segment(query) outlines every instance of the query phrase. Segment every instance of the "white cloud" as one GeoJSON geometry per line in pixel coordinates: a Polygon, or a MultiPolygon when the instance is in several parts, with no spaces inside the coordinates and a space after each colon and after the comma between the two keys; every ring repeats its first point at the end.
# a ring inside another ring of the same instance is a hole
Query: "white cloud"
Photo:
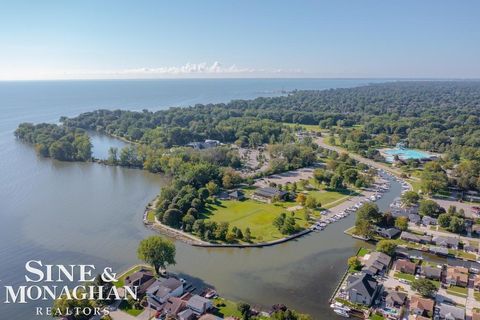
{"type": "Polygon", "coordinates": [[[304,75],[303,71],[297,69],[293,70],[277,69],[264,69],[240,67],[234,64],[225,66],[216,60],[215,62],[210,64],[205,62],[199,63],[187,63],[183,65],[177,66],[145,67],[117,70],[24,70],[6,70],[0,71],[0,80],[7,80],[54,79],[140,79],[169,78],[222,77],[281,77],[300,76],[304,75]]]}

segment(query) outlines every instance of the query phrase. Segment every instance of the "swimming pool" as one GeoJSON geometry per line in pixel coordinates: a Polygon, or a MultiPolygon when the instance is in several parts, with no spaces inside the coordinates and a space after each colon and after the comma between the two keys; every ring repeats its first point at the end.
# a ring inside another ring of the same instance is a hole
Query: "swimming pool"
{"type": "Polygon", "coordinates": [[[385,150],[384,152],[387,156],[385,157],[388,162],[393,162],[395,154],[396,155],[398,155],[400,159],[404,160],[413,159],[428,159],[432,157],[432,155],[426,152],[421,151],[412,149],[402,149],[397,148],[393,149],[385,150]]]}

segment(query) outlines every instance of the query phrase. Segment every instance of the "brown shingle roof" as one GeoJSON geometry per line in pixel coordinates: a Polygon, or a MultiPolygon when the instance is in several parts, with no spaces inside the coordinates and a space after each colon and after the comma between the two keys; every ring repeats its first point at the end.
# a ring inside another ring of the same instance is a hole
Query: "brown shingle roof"
{"type": "Polygon", "coordinates": [[[433,310],[434,305],[434,301],[430,299],[426,298],[423,298],[419,296],[413,296],[410,302],[410,306],[412,309],[416,309],[423,310],[428,312],[432,312],[433,310]]]}

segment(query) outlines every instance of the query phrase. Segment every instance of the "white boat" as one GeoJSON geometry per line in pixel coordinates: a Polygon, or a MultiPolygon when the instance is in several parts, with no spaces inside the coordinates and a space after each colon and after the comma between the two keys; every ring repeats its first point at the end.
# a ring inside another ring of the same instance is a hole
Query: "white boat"
{"type": "Polygon", "coordinates": [[[334,309],[334,312],[339,315],[344,317],[349,318],[349,314],[345,311],[340,309],[334,309]]]}
{"type": "Polygon", "coordinates": [[[347,311],[347,312],[352,310],[348,307],[337,301],[336,301],[330,305],[331,308],[347,311]]]}

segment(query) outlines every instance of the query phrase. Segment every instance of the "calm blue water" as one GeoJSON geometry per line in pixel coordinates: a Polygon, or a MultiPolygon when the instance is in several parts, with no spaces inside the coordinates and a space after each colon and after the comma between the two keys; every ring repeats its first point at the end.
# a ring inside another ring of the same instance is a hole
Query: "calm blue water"
{"type": "MultiPolygon", "coordinates": [[[[183,106],[196,103],[225,102],[233,99],[282,94],[282,90],[350,87],[380,81],[368,80],[321,80],[317,79],[273,80],[216,80],[80,81],[14,82],[0,82],[0,258],[0,286],[23,283],[24,263],[31,259],[40,259],[52,264],[96,264],[99,268],[109,266],[121,270],[137,262],[136,249],[139,241],[149,234],[140,221],[144,205],[158,193],[164,181],[161,177],[138,170],[131,170],[86,163],[62,163],[37,157],[32,147],[14,140],[13,132],[20,122],[57,122],[60,116],[72,116],[99,108],[148,109],[156,110],[171,106],[183,106]]],[[[263,250],[215,251],[196,249],[177,242],[177,270],[214,285],[228,297],[259,304],[286,303],[295,308],[317,315],[325,314],[328,319],[333,315],[325,303],[343,268],[338,268],[355,250],[355,242],[341,233],[345,226],[338,224],[322,235],[318,234],[283,246],[263,250]],[[335,241],[324,241],[336,236],[335,241]]],[[[33,320],[31,305],[0,305],[0,319],[33,320]]],[[[104,157],[110,145],[121,147],[123,142],[93,135],[95,157],[104,157]]]]}
{"type": "Polygon", "coordinates": [[[414,159],[418,160],[430,158],[432,156],[431,155],[425,152],[419,150],[409,149],[404,149],[394,148],[396,149],[391,149],[383,151],[387,154],[391,156],[385,158],[389,162],[393,162],[394,160],[394,156],[398,154],[399,158],[403,160],[414,159]]]}

